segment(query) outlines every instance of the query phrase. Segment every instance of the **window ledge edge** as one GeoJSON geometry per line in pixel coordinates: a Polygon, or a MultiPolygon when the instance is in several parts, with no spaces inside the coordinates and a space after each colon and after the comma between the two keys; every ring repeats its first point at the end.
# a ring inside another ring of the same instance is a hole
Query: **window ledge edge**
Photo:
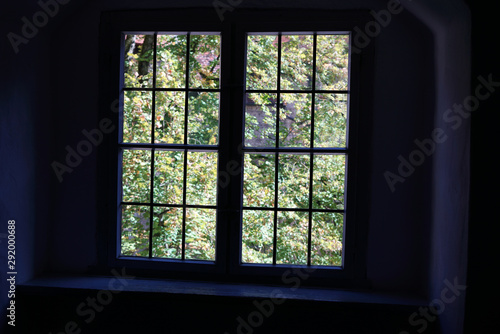
{"type": "Polygon", "coordinates": [[[401,292],[386,291],[370,289],[346,289],[303,287],[297,285],[285,286],[276,286],[252,284],[191,281],[183,280],[153,279],[137,278],[117,272],[115,276],[62,275],[45,275],[18,285],[19,290],[25,293],[36,293],[49,294],[57,290],[107,290],[119,292],[155,293],[160,294],[202,296],[226,298],[273,299],[277,301],[291,300],[309,302],[324,302],[331,303],[397,305],[418,307],[428,304],[425,299],[418,295],[401,292]]]}

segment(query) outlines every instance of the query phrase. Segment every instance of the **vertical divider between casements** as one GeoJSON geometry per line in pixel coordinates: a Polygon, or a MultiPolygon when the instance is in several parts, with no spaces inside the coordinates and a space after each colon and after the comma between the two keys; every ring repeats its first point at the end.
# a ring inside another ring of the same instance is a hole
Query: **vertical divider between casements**
{"type": "Polygon", "coordinates": [[[125,55],[120,65],[121,72],[120,75],[120,88],[118,122],[118,131],[117,150],[116,150],[118,166],[117,189],[117,200],[119,204],[116,209],[117,218],[116,216],[117,225],[115,227],[114,231],[116,231],[115,239],[116,245],[115,250],[115,258],[118,258],[122,253],[122,239],[123,217],[123,210],[124,206],[123,201],[123,149],[120,144],[123,142],[124,114],[125,89],[124,91],[125,83],[125,66],[124,66],[126,55],[124,40],[126,35],[122,31],[121,51],[125,55]]]}
{"type": "Polygon", "coordinates": [[[308,234],[307,257],[307,265],[310,266],[311,264],[312,232],[312,214],[313,192],[313,181],[314,159],[314,138],[315,124],[314,120],[315,116],[315,109],[316,87],[316,68],[317,38],[317,32],[314,32],[313,39],[313,60],[312,83],[311,120],[310,149],[311,147],[309,166],[309,203],[308,207],[309,211],[308,220],[308,234]]]}
{"type": "MultiPolygon", "coordinates": [[[[185,91],[184,121],[184,145],[188,145],[188,116],[189,90],[189,78],[190,68],[189,64],[190,54],[190,42],[191,36],[190,32],[187,33],[186,50],[186,56],[185,91]]],[[[186,213],[187,181],[187,166],[188,152],[187,148],[184,149],[183,164],[183,202],[182,233],[182,246],[181,248],[182,252],[181,259],[185,261],[185,253],[186,219],[186,213]]]]}
{"type": "MultiPolygon", "coordinates": [[[[155,158],[155,149],[154,146],[151,150],[150,183],[150,199],[149,208],[150,212],[149,227],[150,225],[149,234],[149,258],[152,258],[153,254],[153,243],[154,221],[154,192],[155,158]]],[[[156,31],[154,34],[153,53],[153,63],[152,94],[151,119],[151,144],[155,144],[155,123],[156,115],[155,117],[156,109],[156,89],[157,53],[157,37],[158,35],[156,31]]]]}
{"type": "Polygon", "coordinates": [[[347,169],[349,164],[348,160],[349,148],[349,140],[350,136],[349,133],[351,128],[350,123],[350,112],[351,108],[350,104],[351,88],[351,84],[352,76],[351,78],[352,62],[352,32],[349,36],[348,66],[348,80],[346,89],[345,93],[347,100],[347,112],[346,116],[347,120],[347,130],[345,140],[344,164],[344,182],[343,186],[344,192],[344,204],[342,212],[342,219],[343,223],[342,228],[342,245],[341,266],[344,267],[345,261],[345,253],[346,237],[345,239],[346,231],[346,219],[347,213],[346,208],[349,204],[347,201],[347,185],[348,171],[347,169]]]}
{"type": "Polygon", "coordinates": [[[274,209],[273,232],[273,265],[276,265],[277,257],[277,234],[278,212],[278,197],[279,190],[278,185],[279,177],[278,173],[279,167],[279,144],[280,140],[279,135],[280,111],[281,91],[281,56],[282,34],[280,31],[278,34],[278,52],[277,73],[277,90],[276,113],[276,136],[275,146],[277,149],[275,153],[275,190],[274,209]]]}

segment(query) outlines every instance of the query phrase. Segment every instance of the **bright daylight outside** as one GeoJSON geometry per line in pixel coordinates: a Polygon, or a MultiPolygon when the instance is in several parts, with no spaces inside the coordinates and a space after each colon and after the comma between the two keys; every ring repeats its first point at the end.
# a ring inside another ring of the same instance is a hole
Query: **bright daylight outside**
{"type": "MultiPolygon", "coordinates": [[[[244,113],[241,231],[241,262],[255,264],[342,266],[345,205],[349,84],[349,35],[344,33],[277,33],[273,34],[247,34],[245,106],[238,112],[244,113]]],[[[221,39],[218,33],[124,34],[123,87],[121,161],[121,256],[215,261],[218,157],[220,153],[219,127],[221,39]]],[[[242,138],[232,138],[241,142],[242,138]]]]}

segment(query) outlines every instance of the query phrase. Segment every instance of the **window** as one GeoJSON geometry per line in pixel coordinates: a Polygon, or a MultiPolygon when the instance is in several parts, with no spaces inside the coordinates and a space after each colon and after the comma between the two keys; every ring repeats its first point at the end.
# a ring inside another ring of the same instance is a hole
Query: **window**
{"type": "Polygon", "coordinates": [[[219,111],[220,33],[196,33],[178,33],[124,34],[123,95],[121,158],[121,238],[120,255],[185,260],[215,260],[216,237],[217,181],[219,111]]]}
{"type": "Polygon", "coordinates": [[[109,72],[109,91],[114,92],[119,87],[119,111],[117,119],[120,130],[115,138],[109,139],[108,169],[115,168],[117,172],[108,195],[116,197],[116,210],[109,210],[111,240],[107,263],[152,270],[157,274],[196,272],[204,277],[240,280],[251,275],[277,280],[286,268],[310,268],[315,278],[353,278],[363,266],[362,255],[354,256],[363,246],[362,233],[354,233],[362,226],[355,214],[356,196],[357,121],[359,85],[359,56],[350,53],[350,32],[355,21],[344,20],[297,24],[294,19],[280,24],[240,20],[235,17],[224,24],[205,19],[200,22],[149,20],[110,20],[112,28],[105,32],[115,47],[107,47],[114,70],[109,72]]]}
{"type": "Polygon", "coordinates": [[[349,34],[343,33],[277,33],[265,35],[250,33],[247,38],[246,96],[244,146],[243,210],[242,221],[242,263],[248,263],[333,266],[342,266],[345,169],[347,151],[346,136],[348,113],[349,34]]]}

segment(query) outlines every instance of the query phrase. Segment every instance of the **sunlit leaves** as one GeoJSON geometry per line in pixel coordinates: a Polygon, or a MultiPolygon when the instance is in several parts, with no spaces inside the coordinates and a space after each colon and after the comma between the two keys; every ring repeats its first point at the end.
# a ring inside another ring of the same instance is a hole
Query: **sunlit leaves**
{"type": "Polygon", "coordinates": [[[275,176],[275,158],[274,154],[246,154],[244,162],[243,205],[251,207],[273,207],[274,205],[275,192],[274,188],[275,176]]]}
{"type": "Polygon", "coordinates": [[[204,209],[186,208],[186,215],[185,258],[195,260],[215,260],[215,247],[216,239],[215,230],[216,222],[216,209],[204,209]]]}
{"type": "Polygon", "coordinates": [[[188,138],[188,144],[197,145],[216,145],[218,142],[218,135],[219,129],[218,125],[219,109],[219,93],[213,92],[193,92],[189,94],[189,103],[188,138]]]}
{"type": "MultiPolygon", "coordinates": [[[[304,265],[308,263],[308,236],[309,220],[311,224],[311,250],[310,257],[311,265],[322,266],[342,266],[343,238],[344,225],[342,213],[326,212],[314,212],[278,211],[277,215],[276,256],[276,264],[304,265]]],[[[274,212],[267,210],[245,210],[243,214],[242,229],[242,237],[244,241],[242,245],[242,262],[247,263],[254,263],[269,264],[273,263],[273,240],[274,212]]]]}
{"type": "Polygon", "coordinates": [[[183,198],[183,175],[184,153],[183,151],[155,151],[155,160],[154,191],[154,202],[164,204],[182,204],[183,198]]]}
{"type": "Polygon", "coordinates": [[[246,99],[245,114],[245,145],[253,147],[274,147],[276,144],[276,126],[277,94],[269,93],[253,93],[247,95],[246,99]]]}
{"type": "MultiPolygon", "coordinates": [[[[316,50],[316,90],[347,90],[349,83],[349,35],[326,35],[318,34],[316,50]]],[[[312,88],[312,79],[314,60],[312,35],[290,35],[284,34],[281,38],[281,57],[280,61],[281,71],[281,89],[295,90],[312,88]]],[[[278,47],[278,35],[249,35],[247,41],[247,89],[262,90],[270,90],[277,89],[278,47]]]]}
{"type": "Polygon", "coordinates": [[[312,82],[311,78],[313,73],[313,35],[282,35],[281,68],[281,89],[310,89],[312,86],[312,82]]]}
{"type": "Polygon", "coordinates": [[[314,144],[317,147],[347,147],[347,110],[348,100],[347,94],[316,94],[315,111],[315,117],[314,144]]]}
{"type": "Polygon", "coordinates": [[[277,39],[277,35],[249,35],[247,43],[247,75],[246,77],[248,89],[277,89],[277,84],[278,58],[277,39]]]}
{"type": "Polygon", "coordinates": [[[242,231],[242,238],[244,242],[242,246],[242,261],[246,263],[265,263],[270,264],[273,260],[273,230],[274,214],[272,211],[262,210],[256,211],[246,210],[243,212],[242,231]]]}
{"type": "Polygon", "coordinates": [[[282,211],[284,212],[278,212],[277,233],[277,247],[276,264],[307,264],[308,227],[308,212],[282,211]]]}
{"type": "Polygon", "coordinates": [[[312,94],[281,94],[282,101],[280,110],[279,121],[279,139],[280,147],[309,147],[311,139],[311,118],[312,94]]]}
{"type": "Polygon", "coordinates": [[[154,56],[154,35],[150,34],[146,35],[138,35],[131,34],[125,35],[124,56],[124,81],[125,87],[144,88],[152,88],[153,74],[151,70],[154,56]]]}
{"type": "MultiPolygon", "coordinates": [[[[190,35],[189,66],[189,80],[191,88],[209,88],[213,89],[219,87],[220,65],[220,35],[190,35]]],[[[174,35],[168,35],[158,34],[156,44],[156,88],[184,88],[186,81],[186,49],[188,41],[188,34],[174,35]]],[[[130,34],[125,36],[124,61],[124,81],[125,87],[136,88],[151,88],[153,84],[153,68],[155,36],[153,34],[139,35],[130,34]]]]}
{"type": "Polygon", "coordinates": [[[217,153],[213,152],[188,152],[187,163],[187,175],[186,204],[195,205],[216,205],[217,183],[217,153]]]}
{"type": "Polygon", "coordinates": [[[190,70],[189,75],[190,88],[195,88],[214,89],[219,88],[220,66],[220,35],[191,35],[189,55],[189,66],[190,70]]]}
{"type": "Polygon", "coordinates": [[[180,259],[182,256],[182,222],[183,208],[158,207],[154,207],[153,227],[154,225],[153,234],[153,257],[167,258],[180,259]]]}
{"type": "Polygon", "coordinates": [[[149,252],[149,244],[150,214],[149,207],[143,206],[126,205],[122,207],[121,242],[121,255],[128,256],[148,256],[149,252]]]}
{"type": "Polygon", "coordinates": [[[345,155],[315,155],[314,158],[313,194],[313,208],[322,209],[331,209],[344,210],[344,196],[345,174],[345,155]]]}
{"type": "Polygon", "coordinates": [[[317,35],[317,41],[316,80],[316,89],[323,90],[347,90],[349,82],[349,35],[317,35]]]}
{"type": "Polygon", "coordinates": [[[128,91],[124,94],[123,117],[123,141],[130,143],[151,143],[152,112],[152,93],[145,91],[128,91]]]}
{"type": "Polygon", "coordinates": [[[310,159],[310,155],[279,154],[278,186],[278,206],[281,208],[308,208],[309,204],[309,173],[310,167],[309,163],[310,159]]]}
{"type": "Polygon", "coordinates": [[[185,106],[185,93],[178,91],[164,91],[160,92],[156,92],[156,108],[154,124],[155,130],[155,142],[158,143],[179,144],[183,144],[184,140],[184,132],[185,114],[184,110],[185,106]]]}
{"type": "Polygon", "coordinates": [[[184,88],[186,80],[186,57],[187,35],[163,35],[159,34],[157,38],[157,59],[156,86],[160,88],[184,88]]]}
{"type": "MultiPolygon", "coordinates": [[[[184,192],[186,196],[186,203],[192,205],[215,205],[216,201],[217,171],[217,152],[187,152],[187,176],[186,180],[187,188],[183,190],[185,151],[156,151],[154,157],[155,174],[153,180],[153,202],[160,205],[173,204],[183,204],[184,192]]],[[[166,206],[155,206],[153,218],[153,257],[172,258],[182,258],[182,230],[183,208],[170,208],[166,206]]],[[[187,209],[185,214],[186,228],[186,242],[185,246],[186,254],[186,259],[213,260],[215,255],[214,247],[215,243],[215,209],[187,209]]],[[[149,180],[151,151],[145,150],[125,150],[123,154],[123,202],[149,202],[149,180]]],[[[149,212],[145,206],[124,205],[122,217],[122,255],[133,256],[148,256],[149,212]]]]}
{"type": "Polygon", "coordinates": [[[340,266],[342,265],[343,233],[343,214],[328,212],[316,212],[312,214],[312,232],[311,255],[311,265],[340,266]]]}
{"type": "Polygon", "coordinates": [[[125,202],[148,202],[150,198],[150,185],[151,163],[151,151],[147,150],[123,150],[122,167],[122,200],[125,202]]]}

